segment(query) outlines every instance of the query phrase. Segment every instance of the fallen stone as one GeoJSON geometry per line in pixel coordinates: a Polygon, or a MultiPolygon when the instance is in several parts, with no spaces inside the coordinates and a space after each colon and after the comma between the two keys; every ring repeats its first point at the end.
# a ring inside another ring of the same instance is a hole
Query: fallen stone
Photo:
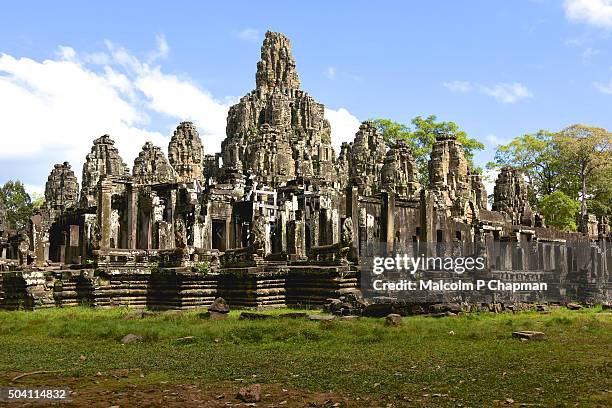
{"type": "Polygon", "coordinates": [[[154,317],[158,315],[158,313],[151,311],[143,311],[141,314],[141,318],[147,318],[154,317]]]}
{"type": "Polygon", "coordinates": [[[308,316],[308,314],[303,312],[289,312],[291,313],[287,313],[279,314],[278,317],[281,318],[289,318],[294,319],[307,318],[308,316]]]}
{"type": "Polygon", "coordinates": [[[275,318],[275,316],[266,314],[258,313],[246,312],[242,312],[239,318],[241,320],[270,320],[275,318]]]}
{"type": "Polygon", "coordinates": [[[366,305],[361,314],[366,317],[378,317],[378,318],[387,316],[389,314],[393,313],[393,306],[388,303],[379,303],[375,304],[366,305]]]}
{"type": "Polygon", "coordinates": [[[435,318],[446,317],[447,315],[447,313],[445,312],[442,312],[438,313],[432,313],[421,315],[424,317],[430,317],[435,318]]]}
{"type": "Polygon", "coordinates": [[[314,321],[330,321],[335,319],[335,316],[331,315],[315,314],[310,314],[312,315],[308,315],[309,320],[314,321]]]}
{"type": "Polygon", "coordinates": [[[612,304],[608,303],[606,304],[602,304],[602,310],[611,310],[612,308],[612,304]]]}
{"type": "Polygon", "coordinates": [[[399,326],[402,322],[402,317],[398,314],[390,314],[386,316],[385,320],[385,324],[389,326],[399,326]]]}
{"type": "Polygon", "coordinates": [[[461,312],[462,312],[462,308],[460,304],[456,303],[441,303],[439,304],[435,304],[430,307],[431,311],[434,313],[447,312],[451,312],[457,314],[461,312]]]}
{"type": "Polygon", "coordinates": [[[237,398],[242,401],[248,403],[253,403],[261,401],[261,384],[254,384],[246,387],[241,387],[237,395],[237,398]]]}
{"type": "Polygon", "coordinates": [[[512,337],[515,338],[523,340],[545,340],[546,336],[543,332],[533,331],[518,331],[512,333],[512,337]]]}
{"type": "Polygon", "coordinates": [[[215,299],[211,305],[207,308],[209,312],[223,313],[227,314],[230,311],[229,307],[226,302],[223,298],[220,297],[215,299]]]}
{"type": "Polygon", "coordinates": [[[176,343],[187,344],[195,342],[195,337],[193,336],[185,336],[187,337],[183,337],[176,339],[176,343]]]}
{"type": "Polygon", "coordinates": [[[206,312],[198,314],[198,317],[202,319],[219,320],[227,319],[228,317],[228,313],[220,313],[213,311],[208,311],[210,312],[206,312]]]}
{"type": "Polygon", "coordinates": [[[536,305],[536,311],[541,312],[548,312],[549,310],[548,306],[543,304],[540,304],[536,305]]]}
{"type": "Polygon", "coordinates": [[[576,303],[569,303],[566,305],[567,309],[572,310],[578,310],[582,309],[582,306],[576,303]]]}
{"type": "Polygon", "coordinates": [[[131,333],[129,333],[122,338],[121,341],[122,344],[128,344],[134,342],[136,342],[142,340],[142,337],[131,333]]]}

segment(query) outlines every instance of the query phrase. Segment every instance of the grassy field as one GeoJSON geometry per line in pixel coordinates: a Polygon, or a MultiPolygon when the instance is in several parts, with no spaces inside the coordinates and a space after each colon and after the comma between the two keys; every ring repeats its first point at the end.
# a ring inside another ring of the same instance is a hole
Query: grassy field
{"type": "Polygon", "coordinates": [[[32,312],[0,312],[0,386],[66,386],[77,392],[73,395],[74,405],[105,406],[239,406],[236,391],[245,384],[258,383],[262,384],[262,400],[256,406],[383,406],[473,406],[612,406],[612,313],[598,309],[571,311],[560,309],[549,313],[479,314],[440,318],[406,317],[400,327],[386,327],[382,319],[366,318],[320,322],[300,319],[238,320],[239,312],[232,312],[229,319],[221,321],[201,320],[197,311],[162,313],[142,318],[138,312],[125,309],[101,310],[74,308],[44,310],[32,312]],[[546,341],[520,341],[512,338],[511,333],[517,330],[538,330],[546,333],[546,341]],[[142,336],[142,341],[124,345],[119,340],[129,332],[142,336]],[[34,374],[12,381],[17,375],[37,371],[53,371],[34,374]],[[195,336],[190,343],[176,340],[187,336],[195,336]]]}

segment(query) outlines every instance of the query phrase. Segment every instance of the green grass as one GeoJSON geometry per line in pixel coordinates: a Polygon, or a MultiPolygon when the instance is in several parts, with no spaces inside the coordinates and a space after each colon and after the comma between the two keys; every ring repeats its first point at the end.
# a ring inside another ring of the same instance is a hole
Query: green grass
{"type": "MultiPolygon", "coordinates": [[[[125,309],[99,310],[84,308],[0,312],[0,372],[10,373],[43,370],[64,370],[72,377],[89,377],[100,371],[138,368],[151,381],[214,383],[242,378],[248,381],[314,391],[333,391],[353,399],[359,396],[387,397],[387,401],[427,401],[434,406],[490,406],[510,398],[518,403],[539,404],[543,406],[605,406],[612,403],[612,314],[596,309],[578,311],[556,310],[548,314],[525,313],[513,314],[473,314],[435,319],[423,317],[406,317],[401,327],[386,327],[382,319],[363,318],[349,321],[314,322],[297,319],[280,319],[260,321],[238,320],[238,312],[232,312],[229,320],[211,321],[198,318],[197,311],[181,313],[162,313],[153,317],[139,318],[139,313],[125,309]],[[546,333],[548,340],[539,342],[521,342],[510,337],[515,330],[539,330],[546,333]],[[127,333],[142,335],[143,342],[122,345],[119,340],[127,333]],[[183,344],[175,340],[185,336],[196,336],[193,343],[183,344]],[[429,398],[440,393],[433,403],[429,398]]],[[[6,375],[0,385],[7,385],[6,375]]]]}

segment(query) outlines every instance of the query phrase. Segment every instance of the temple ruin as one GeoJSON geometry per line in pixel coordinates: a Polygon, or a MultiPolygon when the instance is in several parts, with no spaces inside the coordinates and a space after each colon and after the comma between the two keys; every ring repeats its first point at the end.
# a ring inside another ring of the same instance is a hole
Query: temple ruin
{"type": "MultiPolygon", "coordinates": [[[[512,168],[501,169],[495,186],[491,210],[487,210],[487,193],[480,176],[470,168],[461,143],[452,135],[438,134],[429,161],[429,185],[420,184],[415,160],[409,147],[401,140],[388,147],[373,122],[363,122],[351,143],[344,143],[337,155],[332,146],[330,123],[324,118],[324,106],[302,90],[289,40],[281,33],[267,32],[256,71],[256,88],[229,109],[225,139],[217,155],[205,155],[202,141],[193,122],[181,122],[173,133],[167,151],[147,141],[131,167],[124,162],[110,135],[96,138],[83,166],[80,190],[70,163],[56,164],[47,180],[44,206],[33,216],[28,231],[10,231],[6,226],[6,212],[0,201],[0,307],[11,309],[86,304],[100,307],[117,305],[163,309],[180,309],[207,305],[220,295],[232,306],[252,307],[317,306],[358,289],[363,258],[376,247],[392,253],[400,248],[417,248],[419,243],[434,244],[432,252],[464,242],[486,255],[488,276],[521,276],[552,281],[561,299],[600,302],[610,300],[611,233],[606,219],[589,218],[586,231],[572,233],[545,227],[545,220],[528,205],[526,184],[521,174],[512,168]],[[582,243],[596,261],[583,266],[567,243],[582,243]],[[509,243],[501,254],[492,250],[500,242],[509,243]],[[534,254],[524,249],[526,243],[537,249],[534,254]]],[[[547,301],[518,293],[512,298],[499,299],[493,293],[471,301],[477,303],[547,301]]]]}

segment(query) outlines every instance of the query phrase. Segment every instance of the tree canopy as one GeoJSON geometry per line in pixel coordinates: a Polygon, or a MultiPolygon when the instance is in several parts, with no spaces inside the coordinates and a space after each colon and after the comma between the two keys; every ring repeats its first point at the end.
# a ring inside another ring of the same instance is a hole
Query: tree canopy
{"type": "Polygon", "coordinates": [[[16,229],[18,230],[26,227],[33,212],[33,207],[31,199],[25,190],[24,185],[19,181],[7,181],[0,189],[0,197],[6,208],[6,212],[7,224],[9,228],[16,229]]]}
{"type": "Polygon", "coordinates": [[[570,126],[558,132],[542,130],[534,134],[527,134],[517,137],[507,144],[497,147],[494,162],[487,164],[487,168],[500,168],[504,166],[511,166],[522,170],[534,189],[530,197],[531,203],[551,221],[547,221],[549,225],[564,229],[571,230],[576,228],[576,219],[572,225],[568,219],[570,212],[575,219],[579,209],[581,215],[591,212],[599,216],[612,214],[612,134],[603,128],[593,127],[579,124],[570,126]],[[568,205],[567,198],[578,205],[576,212],[568,211],[574,207],[568,205]]]}
{"type": "Polygon", "coordinates": [[[463,145],[465,155],[470,165],[474,170],[473,157],[475,151],[484,149],[484,145],[476,139],[469,137],[465,131],[460,130],[457,124],[453,122],[438,122],[436,115],[431,115],[426,118],[418,116],[411,120],[412,128],[404,124],[387,119],[378,119],[374,120],[378,130],[382,135],[387,144],[390,146],[397,140],[402,140],[406,142],[413,152],[419,171],[421,184],[427,185],[429,177],[427,165],[432,147],[438,134],[448,134],[456,136],[458,141],[463,145]]]}

